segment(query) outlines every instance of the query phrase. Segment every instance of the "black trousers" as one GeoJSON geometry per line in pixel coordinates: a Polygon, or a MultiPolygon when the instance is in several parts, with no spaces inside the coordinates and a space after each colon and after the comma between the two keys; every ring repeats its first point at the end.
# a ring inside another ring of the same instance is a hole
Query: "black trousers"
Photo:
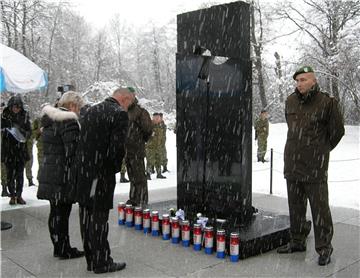
{"type": "Polygon", "coordinates": [[[129,197],[130,201],[138,206],[146,206],[148,203],[148,186],[145,171],[144,156],[136,154],[130,154],[132,155],[127,154],[126,159],[126,165],[130,182],[130,188],[129,197]]]}
{"type": "Polygon", "coordinates": [[[109,228],[108,223],[109,213],[109,209],[101,210],[97,209],[95,210],[91,207],[83,206],[79,205],[80,221],[80,227],[87,264],[89,269],[99,268],[111,264],[113,260],[110,255],[111,253],[109,243],[107,238],[109,228]]]}
{"type": "Polygon", "coordinates": [[[315,239],[315,247],[316,251],[319,255],[326,253],[331,254],[333,249],[331,242],[333,235],[333,227],[332,218],[329,206],[328,197],[328,187],[327,182],[313,183],[295,181],[287,179],[288,202],[289,206],[291,239],[295,241],[304,243],[306,238],[305,233],[306,233],[305,228],[307,204],[307,200],[309,200],[312,215],[315,239]]]}
{"type": "Polygon", "coordinates": [[[51,239],[54,246],[54,255],[60,256],[65,254],[71,247],[69,237],[69,218],[72,208],[72,204],[65,203],[61,203],[50,201],[50,211],[48,223],[49,230],[51,239]]]}
{"type": "Polygon", "coordinates": [[[24,171],[25,163],[22,161],[17,161],[13,164],[5,164],[7,173],[7,185],[10,193],[10,197],[21,197],[23,189],[24,175],[24,171]]]}

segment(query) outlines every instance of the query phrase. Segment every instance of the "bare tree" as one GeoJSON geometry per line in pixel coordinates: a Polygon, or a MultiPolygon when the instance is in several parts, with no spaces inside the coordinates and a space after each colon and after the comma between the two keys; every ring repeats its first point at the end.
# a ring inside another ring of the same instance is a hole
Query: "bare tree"
{"type": "Polygon", "coordinates": [[[255,70],[255,74],[257,77],[257,82],[259,90],[259,94],[262,106],[263,108],[267,107],[267,102],[265,88],[263,70],[262,56],[263,42],[263,30],[262,15],[261,10],[259,4],[255,4],[254,0],[252,0],[250,4],[251,28],[251,43],[254,53],[254,58],[253,56],[255,70]],[[259,29],[257,35],[256,28],[257,24],[259,29]],[[256,21],[256,17],[255,12],[257,12],[258,18],[257,16],[258,21],[256,21]]]}
{"type": "Polygon", "coordinates": [[[339,84],[338,79],[340,75],[340,61],[338,60],[339,54],[339,43],[343,38],[341,32],[347,24],[358,17],[360,13],[360,1],[342,1],[324,0],[320,1],[308,0],[302,0],[308,9],[305,11],[298,8],[291,4],[283,7],[280,12],[280,15],[294,23],[297,27],[308,35],[312,39],[313,43],[321,52],[308,53],[311,59],[318,62],[329,74],[328,79],[328,87],[333,95],[339,98],[339,84]]]}
{"type": "Polygon", "coordinates": [[[276,63],[275,69],[275,73],[277,77],[278,81],[278,89],[279,99],[282,104],[284,102],[282,78],[283,76],[281,64],[280,56],[277,51],[276,53],[275,51],[274,55],[276,60],[275,65],[276,63]]]}

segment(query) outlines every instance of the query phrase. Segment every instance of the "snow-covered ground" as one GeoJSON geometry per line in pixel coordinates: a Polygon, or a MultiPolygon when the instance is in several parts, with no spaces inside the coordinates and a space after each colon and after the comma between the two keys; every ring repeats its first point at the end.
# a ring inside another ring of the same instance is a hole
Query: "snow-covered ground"
{"type": "MultiPolygon", "coordinates": [[[[360,210],[360,157],[359,126],[346,126],[346,134],[330,156],[329,177],[329,192],[330,204],[333,206],[346,207],[360,210]]],[[[283,153],[287,129],[286,124],[270,124],[270,133],[268,143],[268,150],[273,149],[273,194],[282,197],[287,197],[286,184],[282,174],[283,168],[283,153]]],[[[149,191],[163,188],[176,187],[176,135],[169,129],[167,135],[168,168],[170,172],[166,173],[167,179],[156,179],[155,175],[152,175],[152,180],[148,182],[149,191]]],[[[252,182],[253,192],[269,194],[270,190],[270,163],[261,163],[257,162],[256,153],[257,146],[255,141],[253,141],[253,178],[252,182]]],[[[23,197],[27,202],[26,206],[16,205],[11,207],[8,203],[9,199],[6,197],[1,197],[1,210],[6,210],[26,207],[27,206],[39,206],[49,204],[45,201],[37,200],[36,195],[37,187],[29,187],[25,178],[23,197]]],[[[115,194],[124,193],[129,192],[129,183],[117,183],[115,194]]],[[[38,167],[36,156],[37,149],[34,146],[33,153],[34,155],[33,174],[36,178],[38,167]]],[[[270,150],[265,157],[270,161],[270,150]]],[[[119,175],[117,175],[117,181],[119,181],[119,175]]]]}

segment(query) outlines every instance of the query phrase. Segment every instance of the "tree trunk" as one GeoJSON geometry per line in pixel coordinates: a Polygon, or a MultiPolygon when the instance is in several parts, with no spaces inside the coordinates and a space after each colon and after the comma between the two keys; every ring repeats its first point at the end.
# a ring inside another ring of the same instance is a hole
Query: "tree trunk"
{"type": "Polygon", "coordinates": [[[284,102],[282,78],[283,74],[282,73],[281,64],[280,55],[276,52],[275,51],[274,55],[276,59],[276,65],[275,69],[276,75],[279,81],[278,84],[279,84],[278,91],[279,99],[282,104],[284,102]]]}
{"type": "Polygon", "coordinates": [[[267,105],[267,102],[266,97],[264,81],[262,67],[262,42],[261,44],[262,36],[262,28],[261,13],[260,16],[260,21],[259,19],[260,27],[260,42],[257,41],[257,39],[255,29],[255,4],[253,1],[250,7],[251,7],[251,39],[254,50],[255,56],[255,61],[254,63],[258,79],[259,94],[262,106],[264,109],[267,105]]]}
{"type": "Polygon", "coordinates": [[[22,54],[27,57],[26,44],[26,33],[27,15],[27,11],[26,2],[23,0],[22,4],[23,14],[22,23],[21,38],[22,50],[22,54]]]}

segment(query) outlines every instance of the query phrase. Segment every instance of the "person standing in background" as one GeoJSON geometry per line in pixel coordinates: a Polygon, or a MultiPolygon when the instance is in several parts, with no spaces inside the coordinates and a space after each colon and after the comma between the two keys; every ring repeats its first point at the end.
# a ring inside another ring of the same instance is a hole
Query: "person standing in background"
{"type": "Polygon", "coordinates": [[[25,205],[26,203],[22,196],[24,177],[24,171],[25,163],[29,160],[29,156],[26,144],[26,140],[30,139],[31,133],[31,127],[28,113],[24,108],[23,102],[20,95],[15,95],[9,99],[7,107],[3,111],[1,118],[1,129],[5,131],[2,132],[1,153],[1,160],[5,163],[7,178],[7,184],[10,194],[10,199],[9,204],[12,205],[18,204],[25,205]]]}
{"type": "Polygon", "coordinates": [[[128,178],[127,180],[125,176],[126,172],[126,165],[125,160],[124,158],[121,165],[120,174],[120,183],[127,183],[129,182],[128,178]]]}
{"type": "Polygon", "coordinates": [[[267,140],[269,133],[269,129],[268,112],[264,109],[263,109],[260,114],[259,118],[256,120],[255,125],[255,140],[258,140],[258,145],[257,156],[258,162],[266,162],[265,157],[265,156],[267,149],[267,140]]]}
{"type": "Polygon", "coordinates": [[[152,122],[149,113],[139,105],[137,99],[130,105],[128,110],[129,122],[129,129],[126,144],[126,165],[130,182],[129,200],[126,202],[136,206],[146,206],[148,203],[148,186],[145,171],[145,165],[144,161],[145,155],[145,144],[151,136],[152,132],[152,122]]]}
{"type": "Polygon", "coordinates": [[[162,169],[162,173],[164,173],[168,172],[167,165],[168,161],[167,157],[166,142],[166,135],[167,127],[164,121],[163,114],[164,113],[159,113],[160,119],[161,134],[160,136],[161,140],[160,147],[160,156],[162,169]]]}
{"type": "Polygon", "coordinates": [[[35,139],[36,136],[35,135],[34,123],[32,123],[31,126],[32,127],[31,134],[30,138],[28,139],[26,143],[29,155],[29,159],[26,163],[25,165],[26,175],[28,182],[29,187],[31,186],[35,186],[35,184],[33,182],[32,168],[33,164],[33,146],[35,139]]]}
{"type": "MultiPolygon", "coordinates": [[[[2,192],[1,196],[3,197],[7,197],[11,194],[8,192],[7,185],[7,181],[6,168],[5,164],[4,164],[1,159],[1,178],[2,192]]],[[[2,114],[4,107],[5,109],[6,104],[3,102],[1,102],[1,104],[0,109],[1,109],[0,113],[2,114]]],[[[3,130],[1,130],[1,134],[3,133],[3,130]]],[[[1,135],[1,140],[2,140],[2,136],[1,135]]]]}
{"type": "Polygon", "coordinates": [[[162,136],[163,130],[161,126],[161,119],[159,113],[153,113],[153,120],[152,118],[153,130],[152,135],[146,145],[146,150],[147,164],[146,171],[147,179],[151,181],[151,174],[154,167],[157,174],[157,178],[161,179],[165,179],[166,177],[162,175],[161,170],[162,156],[161,158],[162,151],[161,146],[163,140],[162,136]]]}

